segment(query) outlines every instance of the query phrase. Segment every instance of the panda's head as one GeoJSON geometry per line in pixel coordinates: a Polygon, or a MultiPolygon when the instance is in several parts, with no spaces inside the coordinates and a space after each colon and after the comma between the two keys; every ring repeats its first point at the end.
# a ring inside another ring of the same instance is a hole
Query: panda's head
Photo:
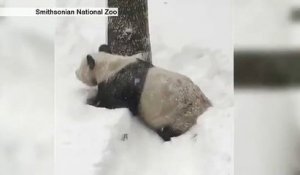
{"type": "Polygon", "coordinates": [[[96,72],[97,67],[100,67],[101,63],[105,61],[105,59],[107,60],[108,55],[106,54],[111,54],[111,50],[109,46],[104,44],[103,44],[98,48],[99,53],[91,54],[93,55],[89,54],[87,56],[83,58],[79,68],[76,71],[76,75],[78,79],[89,86],[93,86],[97,85],[97,81],[96,72]]]}
{"type": "Polygon", "coordinates": [[[95,73],[96,62],[94,58],[90,55],[87,55],[86,57],[82,59],[80,66],[76,71],[76,77],[81,81],[87,85],[89,86],[93,86],[97,85],[97,83],[95,73]]]}
{"type": "Polygon", "coordinates": [[[125,66],[137,60],[130,57],[128,57],[117,55],[111,54],[111,52],[108,46],[106,45],[101,45],[99,48],[98,52],[93,54],[89,54],[83,58],[79,68],[76,70],[76,74],[77,78],[85,84],[89,86],[95,86],[99,83],[107,80],[112,77],[125,66]]]}

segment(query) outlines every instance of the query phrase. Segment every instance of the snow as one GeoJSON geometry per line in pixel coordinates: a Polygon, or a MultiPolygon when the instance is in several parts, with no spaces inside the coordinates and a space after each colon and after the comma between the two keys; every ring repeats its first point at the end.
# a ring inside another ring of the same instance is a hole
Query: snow
{"type": "Polygon", "coordinates": [[[300,156],[299,147],[300,143],[299,139],[300,135],[300,113],[299,109],[300,97],[300,92],[299,88],[291,88],[287,89],[241,89],[235,91],[236,102],[235,115],[235,174],[252,175],[252,174],[261,175],[278,175],[285,174],[290,175],[299,174],[300,170],[300,156]]]}
{"type": "MultiPolygon", "coordinates": [[[[0,19],[1,29],[0,54],[1,58],[0,73],[1,80],[6,83],[0,86],[0,108],[1,112],[0,121],[0,154],[6,156],[0,156],[0,174],[15,174],[19,175],[52,174],[53,166],[56,175],[64,175],[68,174],[77,175],[116,175],[179,174],[194,175],[198,174],[215,175],[224,175],[233,174],[233,67],[231,33],[231,12],[229,0],[190,0],[185,2],[178,0],[170,0],[166,3],[161,1],[149,1],[150,31],[153,55],[153,63],[157,66],[183,74],[191,78],[202,90],[213,103],[213,107],[198,118],[197,125],[184,135],[173,139],[169,142],[164,142],[153,132],[145,127],[132,117],[127,109],[120,109],[110,110],[102,108],[95,108],[85,104],[86,99],[94,93],[95,89],[87,87],[75,78],[75,71],[80,63],[82,56],[97,51],[99,45],[106,41],[106,17],[81,17],[37,18],[12,18],[0,19]],[[126,133],[128,139],[123,139],[126,133]]],[[[74,1],[57,1],[57,6],[61,7],[96,6],[101,7],[105,6],[105,1],[82,0],[74,1]]]]}
{"type": "Polygon", "coordinates": [[[48,23],[44,23],[45,30],[38,27],[33,27],[37,23],[43,23],[42,19],[33,18],[25,18],[19,17],[17,18],[1,18],[0,21],[0,56],[1,60],[0,69],[0,150],[0,174],[19,175],[39,175],[41,174],[48,175],[52,174],[53,164],[53,130],[54,122],[53,118],[54,114],[53,110],[54,108],[54,89],[53,85],[54,81],[54,63],[53,59],[54,55],[53,38],[54,35],[53,20],[49,18],[43,18],[48,23]],[[27,25],[22,25],[25,20],[27,25]]]}
{"type": "Polygon", "coordinates": [[[286,50],[294,49],[298,49],[300,43],[299,30],[300,26],[299,22],[293,22],[290,17],[292,9],[300,6],[299,0],[287,0],[283,1],[279,0],[251,0],[247,1],[243,0],[236,0],[234,4],[234,24],[234,34],[235,48],[242,49],[288,49],[286,50]]]}
{"type": "Polygon", "coordinates": [[[207,1],[184,3],[177,1],[170,1],[166,6],[163,2],[151,2],[149,6],[151,38],[154,64],[167,69],[187,75],[197,84],[211,100],[214,106],[200,117],[197,125],[184,135],[165,143],[153,132],[146,128],[135,119],[131,117],[127,109],[110,110],[91,107],[84,104],[86,99],[91,93],[95,93],[95,89],[90,89],[75,78],[74,71],[79,65],[81,57],[89,53],[96,51],[100,44],[105,42],[105,18],[59,18],[57,29],[56,46],[55,73],[56,87],[55,85],[56,135],[55,149],[56,153],[56,175],[74,174],[104,174],[108,175],[127,174],[174,174],[185,174],[189,175],[198,174],[210,174],[215,175],[230,174],[232,170],[233,128],[232,108],[233,104],[232,50],[227,47],[231,45],[231,31],[228,23],[216,30],[215,25],[222,25],[224,20],[230,23],[230,12],[229,5],[217,8],[207,1]],[[183,21],[178,22],[174,16],[178,10],[183,11],[178,18],[188,17],[195,21],[196,14],[190,16],[187,9],[214,13],[216,17],[212,19],[207,17],[198,19],[203,22],[189,24],[183,21]],[[221,33],[225,36],[212,37],[221,33]],[[122,139],[126,133],[128,139],[122,139]]]}
{"type": "MultiPolygon", "coordinates": [[[[283,174],[290,175],[298,175],[300,171],[300,144],[299,140],[300,134],[300,122],[299,103],[300,105],[299,87],[281,88],[267,88],[265,89],[259,88],[235,89],[235,160],[234,173],[240,175],[279,175],[283,174]]],[[[290,21],[291,8],[299,7],[300,0],[288,0],[284,1],[276,0],[252,0],[248,1],[242,0],[236,0],[234,4],[235,9],[234,22],[235,48],[243,50],[297,50],[300,45],[299,29],[300,23],[290,21]]]]}

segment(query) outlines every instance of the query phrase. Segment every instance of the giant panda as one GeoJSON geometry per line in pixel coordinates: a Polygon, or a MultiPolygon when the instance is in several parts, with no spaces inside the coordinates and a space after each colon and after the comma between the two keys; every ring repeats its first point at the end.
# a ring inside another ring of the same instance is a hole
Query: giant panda
{"type": "Polygon", "coordinates": [[[205,96],[197,85],[196,85],[186,76],[157,67],[150,63],[141,59],[140,55],[124,56],[111,54],[109,47],[106,45],[102,45],[97,53],[93,54],[89,54],[83,58],[80,66],[76,71],[77,78],[85,84],[89,86],[98,86],[98,91],[96,96],[87,100],[87,104],[97,107],[103,107],[111,109],[118,108],[128,108],[134,116],[137,116],[145,125],[154,131],[165,141],[170,141],[171,137],[175,137],[184,133],[191,127],[196,124],[197,118],[211,106],[209,99],[205,96]]]}

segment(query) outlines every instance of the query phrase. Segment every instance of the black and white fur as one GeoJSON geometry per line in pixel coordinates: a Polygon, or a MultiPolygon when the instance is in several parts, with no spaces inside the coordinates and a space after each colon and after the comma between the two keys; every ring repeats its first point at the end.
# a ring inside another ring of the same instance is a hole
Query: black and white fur
{"type": "Polygon", "coordinates": [[[169,141],[171,137],[178,136],[185,132],[196,123],[197,119],[211,104],[205,95],[201,92],[200,88],[193,83],[190,79],[183,75],[153,66],[152,64],[138,58],[141,55],[125,56],[115,55],[111,54],[108,45],[102,45],[99,49],[99,53],[88,55],[83,59],[79,68],[76,72],[77,78],[87,85],[92,86],[98,85],[98,92],[96,96],[88,100],[88,104],[98,107],[104,107],[109,109],[126,107],[131,111],[134,116],[138,116],[145,125],[156,131],[163,140],[169,141]]]}

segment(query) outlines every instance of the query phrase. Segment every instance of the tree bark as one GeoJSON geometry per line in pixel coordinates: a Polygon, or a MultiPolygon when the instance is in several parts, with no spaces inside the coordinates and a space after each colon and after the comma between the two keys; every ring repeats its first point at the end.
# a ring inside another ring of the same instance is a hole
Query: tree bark
{"type": "Polygon", "coordinates": [[[151,62],[151,49],[149,33],[148,18],[148,11],[147,0],[108,0],[108,7],[114,8],[112,7],[118,8],[118,16],[114,16],[108,17],[108,44],[113,54],[126,55],[133,55],[139,53],[143,53],[143,59],[151,62]]]}

